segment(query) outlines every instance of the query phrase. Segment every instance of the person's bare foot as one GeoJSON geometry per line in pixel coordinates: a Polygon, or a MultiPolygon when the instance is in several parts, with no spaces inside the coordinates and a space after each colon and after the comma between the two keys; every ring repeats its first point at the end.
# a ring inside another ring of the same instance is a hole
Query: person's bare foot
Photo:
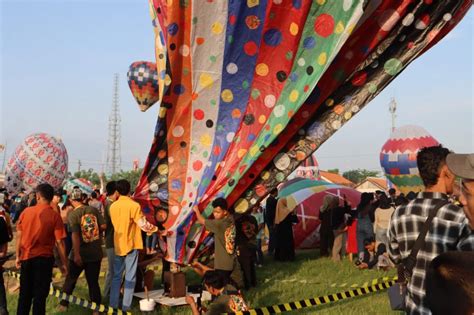
{"type": "Polygon", "coordinates": [[[63,312],[61,313],[67,312],[68,308],[67,306],[62,305],[58,305],[56,309],[58,313],[59,312],[63,312]]]}
{"type": "Polygon", "coordinates": [[[9,292],[12,293],[16,293],[14,292],[19,291],[20,285],[19,283],[15,283],[9,288],[9,292]]]}

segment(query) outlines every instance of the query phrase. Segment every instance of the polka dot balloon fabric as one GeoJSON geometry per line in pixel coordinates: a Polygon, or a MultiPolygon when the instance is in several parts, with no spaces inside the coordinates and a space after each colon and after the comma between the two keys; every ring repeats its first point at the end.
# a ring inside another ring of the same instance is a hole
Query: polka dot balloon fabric
{"type": "Polygon", "coordinates": [[[338,55],[286,129],[267,149],[263,155],[256,161],[227,198],[230,203],[235,203],[236,207],[243,211],[260,200],[270,191],[278,185],[280,178],[286,178],[300,163],[361,110],[415,59],[437,43],[454,28],[465,15],[471,6],[470,1],[450,1],[442,2],[408,1],[382,1],[371,8],[367,7],[359,25],[341,49],[338,55]],[[286,169],[279,168],[274,157],[287,155],[291,160],[286,169]],[[426,21],[428,15],[430,22],[426,26],[416,21],[426,21]]]}
{"type": "MultiPolygon", "coordinates": [[[[414,5],[419,1],[376,1],[364,7],[364,1],[348,0],[339,1],[259,0],[225,1],[169,0],[150,0],[150,8],[155,34],[155,48],[160,100],[159,115],[152,146],[142,177],[136,190],[135,198],[147,209],[163,209],[169,213],[164,226],[170,231],[167,244],[169,261],[188,262],[196,253],[205,236],[200,227],[194,224],[193,205],[199,205],[206,215],[210,214],[208,204],[216,197],[225,196],[243,212],[266,195],[269,190],[289,175],[319,144],[306,138],[310,122],[318,121],[322,125],[331,127],[320,131],[322,137],[328,137],[360,110],[368,99],[344,98],[362,90],[374,96],[385,86],[378,78],[395,77],[423,49],[415,37],[426,36],[426,30],[441,30],[449,21],[440,22],[431,14],[433,4],[414,5]],[[409,58],[393,51],[384,53],[391,59],[378,58],[381,67],[374,67],[371,54],[381,47],[409,47],[393,36],[393,30],[406,33],[406,38],[414,43],[409,58]],[[331,95],[347,82],[346,95],[331,95]],[[373,67],[360,72],[369,59],[373,67]],[[413,14],[413,23],[409,23],[408,14],[413,14]],[[303,149],[294,150],[295,144],[302,145],[303,149]]],[[[456,13],[457,6],[443,8],[444,13],[456,13]]],[[[438,35],[432,34],[431,39],[435,41],[438,35]]]]}

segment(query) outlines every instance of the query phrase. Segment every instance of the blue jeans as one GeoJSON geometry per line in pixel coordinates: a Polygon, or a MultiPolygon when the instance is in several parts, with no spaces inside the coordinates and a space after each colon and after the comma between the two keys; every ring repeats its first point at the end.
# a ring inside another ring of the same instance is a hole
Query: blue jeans
{"type": "Polygon", "coordinates": [[[124,292],[123,300],[122,305],[122,310],[126,311],[130,310],[132,302],[136,280],[136,275],[138,259],[138,250],[133,250],[125,256],[115,256],[114,261],[114,273],[112,281],[110,296],[110,306],[114,308],[119,308],[119,300],[121,284],[124,271],[125,271],[124,292]]]}
{"type": "Polygon", "coordinates": [[[110,296],[110,292],[112,280],[114,273],[114,267],[115,253],[114,248],[106,248],[106,250],[108,261],[108,269],[105,282],[104,297],[108,297],[110,296]]]}
{"type": "Polygon", "coordinates": [[[147,235],[146,238],[146,248],[154,250],[155,248],[156,250],[157,239],[157,235],[158,234],[154,233],[151,235],[147,235]]]}
{"type": "Polygon", "coordinates": [[[373,228],[371,221],[365,222],[362,223],[364,224],[360,224],[361,221],[358,221],[356,233],[357,237],[358,249],[359,257],[364,251],[364,240],[374,237],[373,228]]]}

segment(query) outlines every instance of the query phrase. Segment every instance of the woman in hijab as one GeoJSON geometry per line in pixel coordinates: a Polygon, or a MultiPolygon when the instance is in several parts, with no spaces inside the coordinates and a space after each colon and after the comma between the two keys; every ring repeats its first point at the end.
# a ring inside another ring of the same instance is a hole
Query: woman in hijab
{"type": "Polygon", "coordinates": [[[392,215],[395,209],[390,203],[390,199],[386,196],[382,195],[380,199],[379,207],[375,211],[374,231],[375,235],[376,245],[383,244],[388,247],[388,230],[392,215]]]}
{"type": "Polygon", "coordinates": [[[298,222],[298,220],[295,209],[289,209],[286,198],[280,198],[278,200],[275,218],[276,239],[275,250],[275,260],[280,261],[293,261],[295,257],[294,241],[293,236],[293,224],[298,222]]]}
{"type": "Polygon", "coordinates": [[[334,196],[330,195],[325,195],[323,200],[323,204],[320,209],[319,215],[320,225],[320,257],[329,257],[331,254],[332,247],[334,239],[334,236],[331,224],[331,211],[335,202],[334,200],[334,196]]]}
{"type": "Polygon", "coordinates": [[[358,219],[357,228],[357,238],[358,246],[359,258],[362,256],[365,248],[364,245],[364,240],[369,239],[374,237],[373,226],[370,216],[372,210],[372,206],[371,202],[374,200],[373,194],[369,193],[362,193],[360,202],[357,208],[358,219]]]}

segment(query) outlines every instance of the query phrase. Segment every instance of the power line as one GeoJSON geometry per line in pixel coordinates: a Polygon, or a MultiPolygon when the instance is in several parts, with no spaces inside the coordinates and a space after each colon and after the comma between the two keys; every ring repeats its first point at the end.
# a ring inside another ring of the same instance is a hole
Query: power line
{"type": "Polygon", "coordinates": [[[325,156],[320,156],[316,155],[317,160],[318,159],[329,158],[343,158],[360,157],[369,157],[378,156],[378,153],[374,153],[372,154],[359,154],[347,155],[343,155],[325,156]]]}

